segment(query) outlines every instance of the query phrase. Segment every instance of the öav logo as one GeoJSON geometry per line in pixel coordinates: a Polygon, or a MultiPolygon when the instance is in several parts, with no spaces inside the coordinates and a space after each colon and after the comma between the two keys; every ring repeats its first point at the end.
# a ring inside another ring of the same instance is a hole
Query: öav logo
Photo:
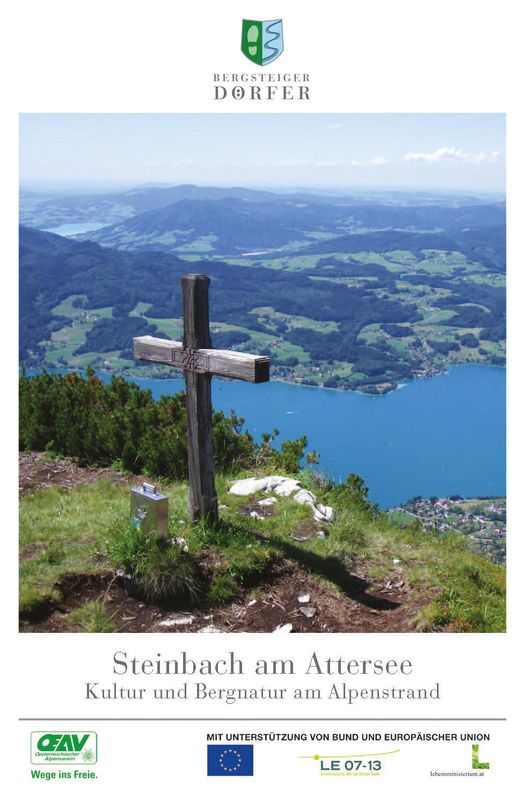
{"type": "Polygon", "coordinates": [[[263,21],[243,19],[242,24],[242,30],[241,49],[244,55],[250,60],[256,64],[264,66],[274,61],[280,56],[284,49],[283,34],[283,26],[282,19],[269,20],[263,21]]]}
{"type": "Polygon", "coordinates": [[[229,747],[221,745],[208,745],[207,750],[207,776],[253,776],[253,745],[240,745],[229,747]]]}
{"type": "Polygon", "coordinates": [[[31,735],[31,763],[36,764],[63,763],[71,763],[92,764],[96,763],[98,754],[97,734],[90,731],[33,731],[31,735]]]}

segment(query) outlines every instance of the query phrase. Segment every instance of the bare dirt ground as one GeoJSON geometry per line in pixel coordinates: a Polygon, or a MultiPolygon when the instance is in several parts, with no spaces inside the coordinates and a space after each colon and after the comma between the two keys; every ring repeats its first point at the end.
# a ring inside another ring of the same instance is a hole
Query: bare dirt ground
{"type": "MultiPolygon", "coordinates": [[[[234,603],[217,607],[190,609],[185,611],[162,608],[130,595],[124,580],[116,577],[99,556],[98,563],[99,571],[94,574],[68,575],[59,586],[63,601],[41,611],[40,617],[21,621],[21,630],[29,632],[71,632],[80,630],[70,619],[71,612],[88,601],[97,600],[103,602],[114,623],[117,632],[163,632],[170,633],[193,632],[273,632],[282,626],[288,626],[289,632],[406,632],[414,630],[414,620],[419,608],[432,600],[426,593],[411,589],[395,571],[383,585],[367,578],[366,564],[358,564],[339,591],[334,586],[312,574],[290,559],[278,561],[268,579],[255,589],[250,589],[234,603]]],[[[45,453],[20,453],[20,475],[21,495],[54,486],[71,489],[76,486],[102,479],[111,479],[123,484],[131,482],[127,477],[110,468],[94,469],[84,468],[67,459],[45,460],[45,453]]],[[[310,537],[311,531],[300,531],[299,540],[310,537]]],[[[22,558],[33,558],[38,553],[24,552],[22,558]]],[[[134,475],[133,484],[141,480],[134,475]]]]}
{"type": "MultiPolygon", "coordinates": [[[[35,491],[56,486],[69,489],[88,483],[92,483],[102,479],[110,479],[124,485],[129,482],[128,478],[110,467],[102,468],[90,468],[80,467],[74,460],[66,459],[48,459],[46,452],[19,452],[19,496],[22,497],[35,491]]],[[[132,482],[139,482],[139,477],[132,482]]]]}
{"type": "Polygon", "coordinates": [[[413,618],[419,606],[428,601],[429,597],[413,596],[406,588],[388,589],[374,587],[374,593],[365,596],[365,602],[336,592],[332,587],[290,562],[280,563],[269,580],[254,591],[249,591],[236,602],[222,607],[192,609],[175,611],[148,603],[130,596],[124,584],[110,570],[101,570],[98,574],[70,575],[60,585],[63,601],[53,608],[48,609],[41,619],[21,622],[21,630],[29,632],[70,632],[80,630],[70,620],[71,612],[89,600],[100,600],[112,617],[117,632],[157,633],[216,632],[273,632],[282,625],[292,625],[290,632],[399,632],[413,630],[413,618]],[[311,617],[305,617],[300,608],[315,612],[311,617]],[[383,604],[381,608],[374,608],[366,603],[383,604]],[[300,602],[299,597],[309,600],[300,602]]]}

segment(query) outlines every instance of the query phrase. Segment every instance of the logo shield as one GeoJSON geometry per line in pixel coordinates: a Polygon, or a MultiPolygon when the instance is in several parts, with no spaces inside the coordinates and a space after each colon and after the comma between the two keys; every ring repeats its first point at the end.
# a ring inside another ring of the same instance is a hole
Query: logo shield
{"type": "Polygon", "coordinates": [[[284,48],[282,19],[270,20],[262,21],[243,19],[242,24],[242,30],[241,49],[244,55],[250,60],[256,64],[264,66],[272,62],[280,56],[284,48]]]}

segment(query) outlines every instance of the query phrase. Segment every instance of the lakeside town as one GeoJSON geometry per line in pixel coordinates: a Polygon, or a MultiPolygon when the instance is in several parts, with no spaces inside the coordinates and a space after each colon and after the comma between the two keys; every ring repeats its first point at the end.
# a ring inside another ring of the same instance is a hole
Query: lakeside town
{"type": "Polygon", "coordinates": [[[506,497],[494,497],[464,498],[456,494],[447,498],[430,497],[424,498],[417,496],[412,498],[405,503],[392,510],[392,514],[400,524],[412,524],[418,521],[423,531],[435,531],[441,533],[456,532],[468,538],[474,550],[495,563],[502,564],[506,563],[506,497]]]}

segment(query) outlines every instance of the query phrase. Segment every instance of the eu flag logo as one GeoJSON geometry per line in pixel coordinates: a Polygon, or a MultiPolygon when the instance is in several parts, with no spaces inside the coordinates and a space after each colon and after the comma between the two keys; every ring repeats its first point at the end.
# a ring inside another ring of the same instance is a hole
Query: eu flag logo
{"type": "Polygon", "coordinates": [[[234,746],[212,745],[208,745],[207,756],[207,776],[253,776],[253,745],[240,745],[234,746]]]}

